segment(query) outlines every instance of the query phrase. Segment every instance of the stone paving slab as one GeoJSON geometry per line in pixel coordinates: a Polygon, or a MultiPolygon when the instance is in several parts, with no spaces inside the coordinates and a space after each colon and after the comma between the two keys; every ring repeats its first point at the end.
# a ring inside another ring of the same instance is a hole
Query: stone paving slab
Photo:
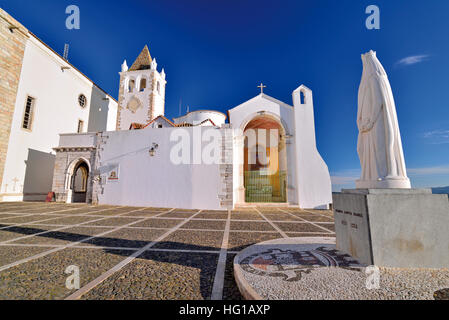
{"type": "Polygon", "coordinates": [[[239,222],[231,221],[231,230],[241,230],[262,231],[275,231],[275,229],[267,222],[239,222]]]}
{"type": "Polygon", "coordinates": [[[336,238],[336,235],[334,234],[330,234],[323,231],[323,233],[295,233],[287,232],[286,235],[292,238],[299,237],[323,237],[336,238]]]}
{"type": "Polygon", "coordinates": [[[33,207],[11,207],[12,208],[6,207],[1,207],[0,210],[1,214],[2,213],[6,212],[17,213],[16,211],[24,210],[28,209],[29,211],[30,209],[31,208],[33,207]]]}
{"type": "Polygon", "coordinates": [[[318,227],[308,223],[281,223],[277,222],[275,223],[282,231],[287,232],[310,232],[319,233],[326,232],[318,227]]]}
{"type": "MultiPolygon", "coordinates": [[[[65,213],[66,211],[64,210],[71,210],[70,208],[54,207],[46,207],[37,209],[19,210],[11,210],[12,212],[16,212],[30,214],[39,214],[52,213],[56,213],[56,214],[60,212],[65,213]],[[63,210],[65,211],[60,211],[63,210]]],[[[83,208],[78,208],[81,209],[83,208]]]]}
{"type": "Polygon", "coordinates": [[[91,235],[95,235],[110,230],[108,229],[101,229],[97,228],[93,234],[88,235],[81,233],[77,233],[74,228],[61,230],[62,231],[51,231],[56,228],[53,226],[42,226],[44,225],[35,226],[24,228],[25,229],[32,228],[41,232],[49,231],[49,232],[36,236],[18,240],[12,242],[12,244],[48,245],[66,245],[83,240],[87,238],[91,235]]]}
{"type": "Polygon", "coordinates": [[[46,204],[42,202],[1,202],[0,205],[0,207],[9,207],[21,205],[37,205],[46,204]]]}
{"type": "MultiPolygon", "coordinates": [[[[236,208],[233,212],[254,212],[256,211],[255,207],[240,207],[236,208]]],[[[269,210],[274,210],[274,208],[257,208],[261,210],[258,211],[269,210]]]]}
{"type": "Polygon", "coordinates": [[[288,222],[293,221],[300,221],[301,219],[296,216],[281,212],[277,212],[279,213],[263,213],[264,217],[271,221],[284,221],[288,222]]]}
{"type": "Polygon", "coordinates": [[[189,218],[194,215],[194,214],[199,211],[195,211],[197,212],[172,212],[164,214],[159,217],[163,218],[189,218]]]}
{"type": "Polygon", "coordinates": [[[175,213],[189,213],[194,214],[199,212],[201,210],[195,209],[174,209],[174,210],[170,212],[175,213]]]}
{"type": "Polygon", "coordinates": [[[141,212],[145,213],[154,212],[162,213],[163,212],[167,212],[171,210],[172,209],[164,208],[157,208],[147,207],[140,211],[141,212]]]}
{"type": "Polygon", "coordinates": [[[133,227],[137,227],[156,228],[171,228],[176,226],[181,223],[182,223],[183,220],[179,220],[159,219],[149,219],[142,222],[133,225],[133,227]]]}
{"type": "Polygon", "coordinates": [[[262,221],[264,220],[261,215],[256,212],[257,213],[240,213],[232,212],[231,216],[231,220],[247,220],[262,221]]]}
{"type": "Polygon", "coordinates": [[[92,227],[84,226],[80,226],[78,227],[73,227],[63,230],[65,233],[72,234],[77,234],[82,235],[87,237],[96,235],[101,234],[107,231],[109,231],[113,229],[113,227],[106,228],[92,227]]]}
{"type": "Polygon", "coordinates": [[[327,217],[319,215],[302,215],[301,218],[310,222],[334,222],[334,219],[330,217],[327,217]]]}
{"type": "Polygon", "coordinates": [[[335,232],[335,225],[333,224],[329,224],[317,223],[317,225],[318,225],[331,231],[331,232],[335,232]]]}
{"type": "Polygon", "coordinates": [[[136,222],[140,220],[140,219],[135,218],[118,217],[114,218],[110,218],[103,220],[95,222],[87,223],[86,226],[121,226],[126,225],[130,223],[136,222]]]}
{"type": "Polygon", "coordinates": [[[260,212],[265,215],[266,214],[282,214],[284,213],[280,210],[276,208],[267,208],[265,209],[257,208],[257,211],[260,212]]]}
{"type": "Polygon", "coordinates": [[[57,206],[57,207],[52,206],[48,206],[46,207],[41,207],[37,208],[33,207],[20,208],[16,208],[9,210],[9,212],[14,213],[25,213],[30,214],[34,213],[36,214],[45,213],[62,210],[71,209],[69,208],[57,206]]]}
{"type": "Polygon", "coordinates": [[[139,229],[133,229],[126,228],[110,233],[105,236],[100,237],[84,242],[87,244],[98,246],[110,247],[131,248],[141,248],[145,246],[159,237],[164,234],[168,230],[160,229],[145,230],[139,229]]]}
{"type": "Polygon", "coordinates": [[[228,214],[226,213],[206,213],[202,212],[194,217],[193,219],[210,219],[227,220],[228,216],[228,214]]]}
{"type": "Polygon", "coordinates": [[[150,217],[155,216],[162,213],[163,212],[153,211],[139,211],[135,212],[132,212],[122,215],[122,217],[137,217],[135,218],[142,217],[150,217]]]}
{"type": "Polygon", "coordinates": [[[205,229],[220,230],[224,230],[224,229],[226,225],[226,221],[203,221],[199,220],[197,221],[193,220],[189,222],[182,226],[182,229],[205,229]]]}
{"type": "MultiPolygon", "coordinates": [[[[4,266],[19,260],[32,256],[51,249],[52,248],[40,247],[26,247],[4,246],[0,246],[0,267],[4,266]]],[[[1,272],[0,275],[0,287],[2,286],[1,281],[1,272]]],[[[0,292],[0,300],[2,299],[0,292]]]]}
{"type": "MultiPolygon", "coordinates": [[[[57,218],[53,220],[47,221],[46,223],[53,225],[73,225],[82,223],[95,220],[99,218],[92,217],[78,216],[76,217],[69,217],[57,218]]],[[[39,220],[38,222],[32,223],[31,225],[39,224],[39,220]]]]}
{"type": "MultiPolygon", "coordinates": [[[[21,237],[28,235],[35,234],[41,232],[41,231],[42,230],[37,227],[29,227],[13,226],[6,229],[0,230],[0,242],[7,241],[21,237]]],[[[1,228],[4,225],[0,225],[1,228]]]]}
{"type": "Polygon", "coordinates": [[[210,298],[219,254],[176,253],[172,252],[145,252],[143,255],[86,294],[82,299],[95,300],[195,300],[206,300],[210,298]]]}
{"type": "Polygon", "coordinates": [[[113,210],[106,209],[108,210],[102,211],[93,211],[85,215],[90,216],[99,217],[114,216],[121,215],[129,211],[134,211],[130,209],[129,209],[125,211],[119,210],[121,211],[117,210],[111,209],[113,210]]]}
{"type": "Polygon", "coordinates": [[[240,251],[244,249],[249,246],[253,245],[260,242],[270,240],[282,238],[282,236],[278,233],[266,233],[260,232],[248,233],[234,232],[230,231],[229,238],[228,251],[240,251]]]}
{"type": "Polygon", "coordinates": [[[0,221],[2,222],[0,223],[8,223],[19,224],[36,222],[48,219],[57,218],[62,216],[58,215],[46,215],[40,214],[39,215],[25,216],[12,218],[8,218],[0,221]]]}
{"type": "Polygon", "coordinates": [[[173,233],[162,241],[156,244],[153,248],[164,249],[190,250],[211,251],[219,251],[221,248],[224,231],[198,231],[184,230],[180,230],[173,233]]]}
{"type": "Polygon", "coordinates": [[[0,214],[0,224],[4,217],[5,218],[13,218],[18,216],[14,214],[0,214]]]}
{"type": "MultiPolygon", "coordinates": [[[[78,215],[90,213],[94,214],[93,213],[104,209],[100,209],[96,207],[88,207],[84,208],[79,208],[65,209],[66,211],[60,211],[55,214],[66,215],[78,215]]],[[[64,209],[60,209],[63,210],[65,210],[64,209]]]]}
{"type": "Polygon", "coordinates": [[[62,299],[76,290],[70,290],[66,288],[66,280],[69,275],[65,274],[66,268],[73,265],[79,267],[81,287],[100,275],[128,256],[132,252],[126,251],[109,250],[107,251],[96,249],[75,249],[69,248],[29,262],[20,265],[4,271],[0,273],[0,299],[32,300],[37,299],[51,300],[56,299],[62,299]]]}

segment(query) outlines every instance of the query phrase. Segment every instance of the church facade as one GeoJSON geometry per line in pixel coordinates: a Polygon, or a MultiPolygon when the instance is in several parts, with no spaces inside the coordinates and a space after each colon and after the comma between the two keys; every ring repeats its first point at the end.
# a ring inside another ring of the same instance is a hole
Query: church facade
{"type": "Polygon", "coordinates": [[[91,202],[97,204],[124,205],[212,210],[228,210],[240,206],[270,204],[320,209],[327,208],[332,201],[329,170],[319,153],[316,146],[313,97],[312,91],[304,86],[298,87],[292,94],[293,105],[286,104],[263,93],[263,85],[261,94],[229,110],[227,115],[217,111],[207,110],[194,111],[172,121],[165,117],[165,90],[167,82],[164,70],[158,71],[156,60],[152,58],[146,46],[130,69],[124,61],[121,70],[116,130],[90,133],[61,135],[59,145],[55,148],[56,154],[53,188],[58,202],[91,202]]]}
{"type": "Polygon", "coordinates": [[[98,86],[69,62],[52,49],[24,26],[0,8],[0,201],[43,201],[52,188],[54,167],[56,156],[53,149],[59,143],[59,133],[80,133],[115,130],[117,113],[117,101],[98,86]]]}

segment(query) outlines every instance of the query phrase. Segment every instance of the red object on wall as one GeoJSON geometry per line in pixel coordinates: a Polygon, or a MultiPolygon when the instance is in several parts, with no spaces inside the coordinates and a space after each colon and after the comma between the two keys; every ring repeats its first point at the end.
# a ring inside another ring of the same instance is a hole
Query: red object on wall
{"type": "Polygon", "coordinates": [[[45,202],[53,202],[53,199],[55,199],[55,193],[53,192],[49,192],[48,194],[45,202]]]}

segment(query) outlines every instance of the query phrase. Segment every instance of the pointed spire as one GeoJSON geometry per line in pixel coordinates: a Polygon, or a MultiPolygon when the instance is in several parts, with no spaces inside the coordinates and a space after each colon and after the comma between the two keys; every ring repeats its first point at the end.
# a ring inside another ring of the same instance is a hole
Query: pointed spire
{"type": "Polygon", "coordinates": [[[152,63],[152,59],[147,45],[145,45],[145,46],[140,54],[132,66],[129,70],[132,71],[140,70],[149,69],[152,63]]]}
{"type": "Polygon", "coordinates": [[[163,68],[161,72],[161,76],[163,80],[164,79],[165,81],[166,77],[165,69],[163,68]]]}
{"type": "Polygon", "coordinates": [[[127,72],[129,68],[128,67],[127,62],[125,59],[123,63],[121,66],[121,72],[127,72]]]}
{"type": "Polygon", "coordinates": [[[151,70],[156,70],[157,68],[157,63],[156,58],[154,58],[151,63],[151,70]]]}

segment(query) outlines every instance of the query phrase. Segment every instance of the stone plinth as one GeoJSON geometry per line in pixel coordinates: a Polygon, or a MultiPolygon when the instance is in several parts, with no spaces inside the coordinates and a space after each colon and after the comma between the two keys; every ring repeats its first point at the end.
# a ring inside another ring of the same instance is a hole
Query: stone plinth
{"type": "Polygon", "coordinates": [[[449,268],[449,204],[447,196],[432,194],[430,189],[356,189],[354,190],[344,190],[340,193],[335,193],[333,197],[337,243],[337,249],[347,253],[365,264],[398,268],[449,268]]]}

